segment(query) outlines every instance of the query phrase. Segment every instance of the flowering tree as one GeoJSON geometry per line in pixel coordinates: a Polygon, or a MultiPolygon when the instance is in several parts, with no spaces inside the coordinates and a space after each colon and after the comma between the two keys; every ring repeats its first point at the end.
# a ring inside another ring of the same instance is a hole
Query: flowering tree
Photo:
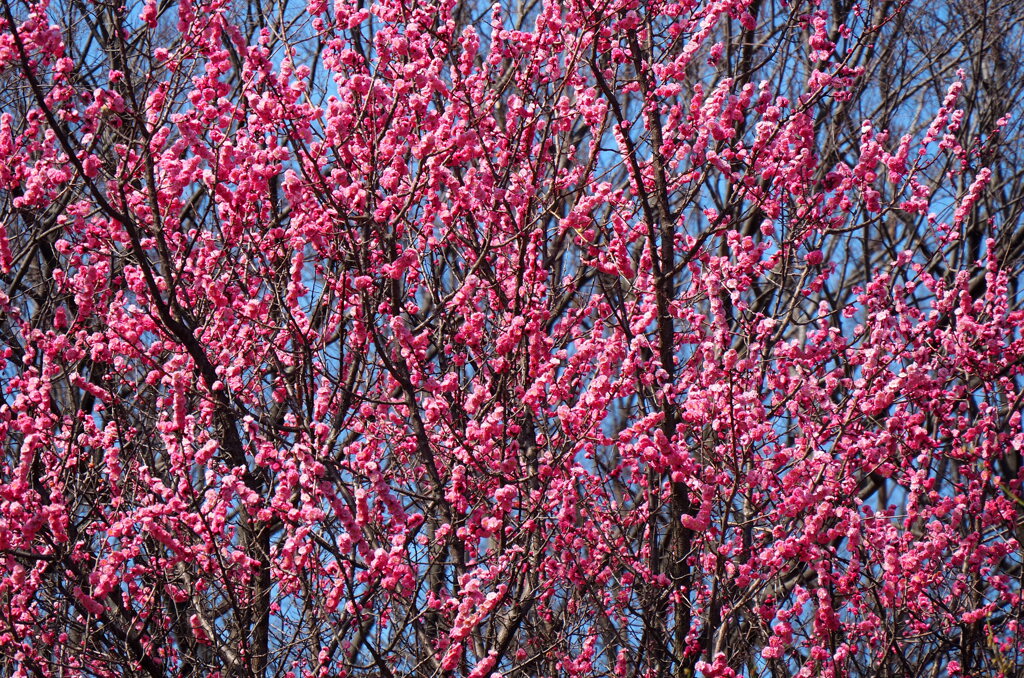
{"type": "Polygon", "coordinates": [[[349,0],[293,2],[0,0],[0,215],[0,380],[0,664],[9,676],[506,676],[1012,676],[1024,660],[1021,305],[1024,185],[1016,120],[1015,5],[731,0],[535,0],[488,5],[452,0],[349,0]]]}

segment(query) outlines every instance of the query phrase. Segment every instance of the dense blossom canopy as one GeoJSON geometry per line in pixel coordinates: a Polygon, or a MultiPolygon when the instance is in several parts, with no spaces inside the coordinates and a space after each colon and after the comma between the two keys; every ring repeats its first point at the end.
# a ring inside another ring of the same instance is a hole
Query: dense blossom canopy
{"type": "Polygon", "coordinates": [[[10,676],[455,677],[1008,676],[1024,663],[1022,412],[1024,195],[1015,96],[1015,3],[739,0],[535,0],[488,5],[463,0],[156,1],[0,0],[0,671],[10,676]]]}

